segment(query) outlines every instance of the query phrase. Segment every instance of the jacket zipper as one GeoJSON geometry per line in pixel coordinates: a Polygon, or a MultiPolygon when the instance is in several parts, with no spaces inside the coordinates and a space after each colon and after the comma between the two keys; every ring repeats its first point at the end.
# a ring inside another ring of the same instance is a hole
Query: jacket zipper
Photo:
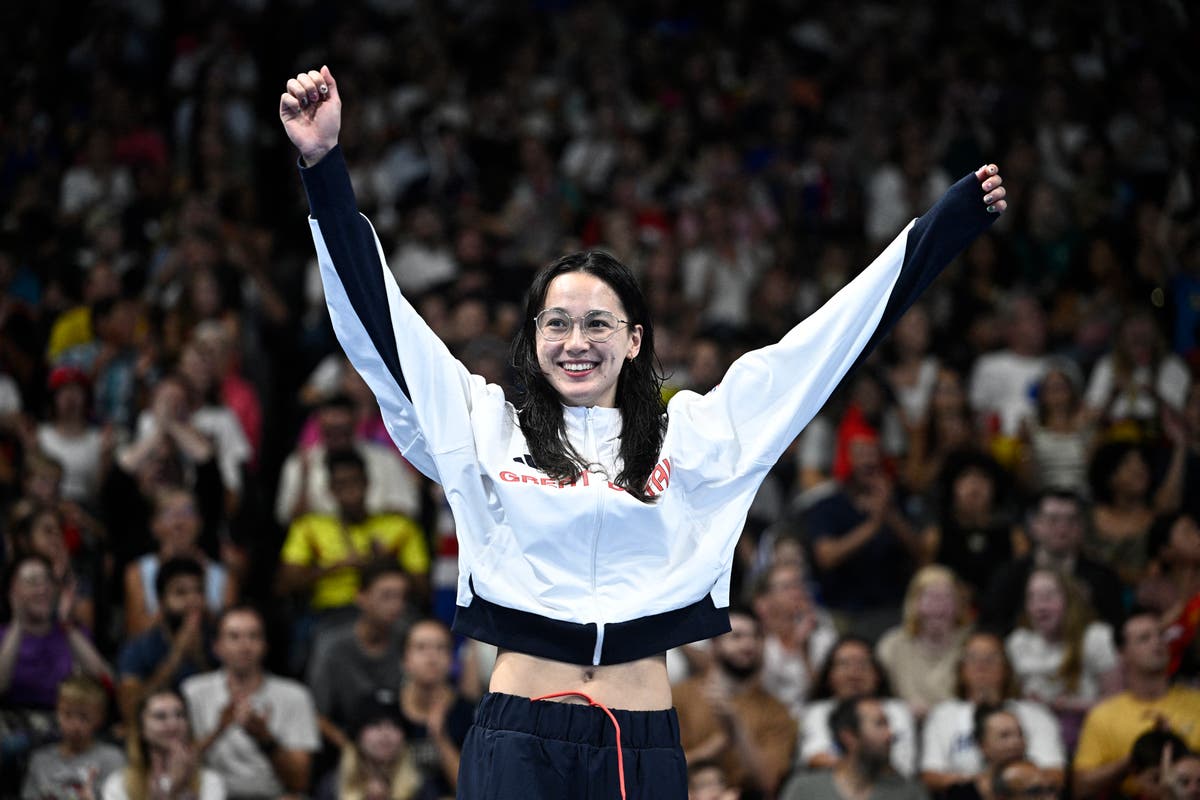
{"type": "MultiPolygon", "coordinates": [[[[591,561],[591,584],[594,609],[593,615],[598,621],[601,617],[598,601],[597,568],[599,539],[603,521],[605,492],[601,489],[597,491],[597,507],[592,546],[591,561]]],[[[595,440],[593,424],[593,408],[585,408],[585,444],[589,460],[599,463],[599,455],[595,440]]],[[[603,646],[604,632],[604,622],[597,621],[596,641],[593,656],[593,666],[599,665],[603,646]]]]}

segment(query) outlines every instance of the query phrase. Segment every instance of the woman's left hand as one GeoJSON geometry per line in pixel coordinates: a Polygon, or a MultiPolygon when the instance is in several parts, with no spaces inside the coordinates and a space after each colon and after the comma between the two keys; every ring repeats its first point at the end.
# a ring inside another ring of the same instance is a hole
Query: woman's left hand
{"type": "Polygon", "coordinates": [[[1002,214],[1007,209],[1006,190],[1002,185],[1003,181],[996,164],[986,164],[975,172],[976,179],[980,181],[983,192],[983,201],[989,213],[1002,214]]]}

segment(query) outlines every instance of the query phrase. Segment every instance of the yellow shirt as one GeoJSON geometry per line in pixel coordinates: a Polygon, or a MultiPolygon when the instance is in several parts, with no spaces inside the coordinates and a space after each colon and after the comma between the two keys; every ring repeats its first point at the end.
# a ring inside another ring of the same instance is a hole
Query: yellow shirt
{"type": "MultiPolygon", "coordinates": [[[[308,514],[297,519],[290,527],[280,556],[284,564],[308,567],[327,567],[347,559],[353,553],[369,558],[373,552],[382,555],[394,554],[401,567],[411,575],[428,573],[430,561],[424,533],[421,527],[408,517],[397,514],[381,514],[369,516],[363,523],[345,526],[338,517],[321,514],[308,514]]],[[[353,603],[359,588],[359,572],[352,568],[343,568],[331,572],[318,579],[313,588],[311,606],[318,610],[347,606],[353,603]]]]}
{"type": "Polygon", "coordinates": [[[1075,769],[1089,769],[1115,762],[1129,754],[1136,739],[1154,726],[1158,717],[1165,719],[1170,729],[1181,737],[1192,751],[1200,748],[1200,690],[1173,685],[1165,695],[1152,701],[1142,701],[1124,692],[1098,704],[1091,710],[1084,722],[1074,760],[1075,769]]]}

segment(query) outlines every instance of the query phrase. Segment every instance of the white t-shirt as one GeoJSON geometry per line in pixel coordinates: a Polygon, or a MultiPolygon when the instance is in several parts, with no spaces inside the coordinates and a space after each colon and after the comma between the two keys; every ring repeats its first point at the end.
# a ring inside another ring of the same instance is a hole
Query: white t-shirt
{"type": "MultiPolygon", "coordinates": [[[[320,746],[315,708],[311,694],[306,687],[295,681],[266,674],[261,686],[251,699],[252,705],[267,717],[267,727],[282,749],[315,752],[320,746]]],[[[219,773],[230,793],[236,796],[279,796],[285,792],[269,759],[245,730],[237,725],[230,725],[205,753],[205,764],[219,773]]],[[[227,678],[223,669],[194,676],[183,683],[182,692],[186,699],[194,735],[200,740],[216,729],[222,711],[229,701],[227,678]]]]}
{"type": "Polygon", "coordinates": [[[976,412],[994,412],[999,415],[1000,433],[1011,436],[1019,432],[1021,421],[1035,412],[1034,391],[1044,375],[1046,364],[1045,356],[1022,356],[1007,350],[982,355],[976,362],[969,381],[969,400],[971,408],[976,412]]]}
{"type": "Polygon", "coordinates": [[[61,491],[65,498],[78,502],[87,503],[96,497],[99,484],[102,449],[102,433],[94,428],[87,429],[79,436],[65,437],[48,422],[38,426],[37,441],[42,451],[57,461],[63,468],[61,491]]]}
{"type": "MultiPolygon", "coordinates": [[[[777,637],[773,635],[767,635],[764,641],[763,664],[761,675],[762,687],[787,707],[795,719],[800,720],[804,707],[804,699],[811,688],[815,676],[809,672],[803,659],[785,649],[777,637]]],[[[837,629],[827,613],[821,612],[818,616],[817,626],[809,637],[807,646],[809,662],[817,671],[838,638],[837,629]]]]}
{"type": "MultiPolygon", "coordinates": [[[[883,706],[893,738],[891,753],[891,765],[904,777],[914,776],[917,764],[917,731],[914,718],[906,703],[896,698],[882,699],[883,706]]],[[[803,767],[814,757],[821,754],[840,756],[829,725],[829,718],[837,701],[828,697],[809,704],[804,713],[800,731],[800,763],[803,767]]]]}
{"type": "MultiPolygon", "coordinates": [[[[931,711],[925,721],[922,735],[921,770],[956,774],[968,776],[977,774],[982,767],[982,757],[973,736],[975,704],[959,699],[951,699],[938,704],[931,711]]],[[[1028,758],[1040,767],[1050,769],[1063,769],[1066,762],[1063,745],[1057,720],[1043,704],[1025,700],[1009,700],[1006,705],[1018,719],[1025,737],[1028,758]]]]}
{"type": "MultiPolygon", "coordinates": [[[[396,512],[415,518],[419,515],[419,490],[416,477],[401,457],[392,449],[373,443],[360,441],[355,444],[355,450],[364,460],[368,482],[365,503],[369,514],[396,512]]],[[[325,462],[326,450],[321,444],[311,449],[307,493],[307,509],[309,513],[337,514],[338,508],[329,486],[329,477],[325,462]]],[[[292,523],[291,511],[300,493],[304,455],[299,451],[293,451],[286,460],[282,469],[276,501],[276,519],[282,526],[292,523]]]]}
{"type": "Polygon", "coordinates": [[[1006,650],[1024,695],[1037,697],[1045,701],[1067,696],[1087,700],[1095,700],[1100,697],[1101,677],[1116,668],[1118,661],[1111,625],[1101,622],[1093,622],[1085,629],[1083,639],[1082,670],[1076,691],[1068,692],[1064,679],[1058,674],[1065,652],[1065,645],[1060,642],[1050,642],[1041,635],[1027,628],[1017,628],[1006,638],[1006,650]]]}
{"type": "MultiPolygon", "coordinates": [[[[1163,358],[1154,372],[1148,365],[1134,369],[1132,380],[1137,388],[1132,395],[1121,393],[1114,401],[1108,412],[1115,418],[1155,419],[1158,413],[1157,403],[1152,393],[1145,388],[1153,384],[1156,392],[1171,408],[1178,411],[1182,410],[1190,383],[1190,374],[1184,361],[1174,354],[1169,354],[1163,358]]],[[[1107,406],[1114,384],[1114,367],[1111,354],[1103,357],[1097,362],[1091,374],[1084,398],[1088,409],[1101,410],[1107,406]]]]}
{"type": "MultiPolygon", "coordinates": [[[[226,800],[226,789],[219,775],[211,770],[201,768],[200,773],[200,781],[199,800],[226,800]]],[[[125,769],[112,772],[104,782],[100,800],[129,800],[129,795],[126,789],[125,778],[125,769]]]]}

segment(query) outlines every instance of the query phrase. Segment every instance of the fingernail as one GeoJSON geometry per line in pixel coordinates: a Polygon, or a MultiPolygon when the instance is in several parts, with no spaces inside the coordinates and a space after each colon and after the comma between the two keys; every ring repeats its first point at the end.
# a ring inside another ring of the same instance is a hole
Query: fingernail
{"type": "Polygon", "coordinates": [[[302,96],[300,99],[300,103],[302,107],[307,107],[309,103],[307,97],[308,96],[302,96]]]}
{"type": "Polygon", "coordinates": [[[989,194],[990,195],[987,195],[983,198],[985,203],[990,203],[993,199],[993,195],[989,194]]]}
{"type": "Polygon", "coordinates": [[[990,174],[995,174],[997,170],[997,167],[993,165],[989,167],[988,172],[990,174]]]}
{"type": "Polygon", "coordinates": [[[991,181],[988,181],[983,184],[982,188],[986,191],[987,191],[993,188],[993,185],[991,181]]]}
{"type": "Polygon", "coordinates": [[[314,90],[315,91],[309,92],[308,99],[314,103],[318,98],[318,93],[314,90]]]}
{"type": "Polygon", "coordinates": [[[990,205],[986,208],[988,212],[994,213],[996,209],[996,205],[990,205]]]}
{"type": "Polygon", "coordinates": [[[319,92],[323,95],[328,93],[328,87],[325,85],[321,85],[319,88],[319,92]]]}

